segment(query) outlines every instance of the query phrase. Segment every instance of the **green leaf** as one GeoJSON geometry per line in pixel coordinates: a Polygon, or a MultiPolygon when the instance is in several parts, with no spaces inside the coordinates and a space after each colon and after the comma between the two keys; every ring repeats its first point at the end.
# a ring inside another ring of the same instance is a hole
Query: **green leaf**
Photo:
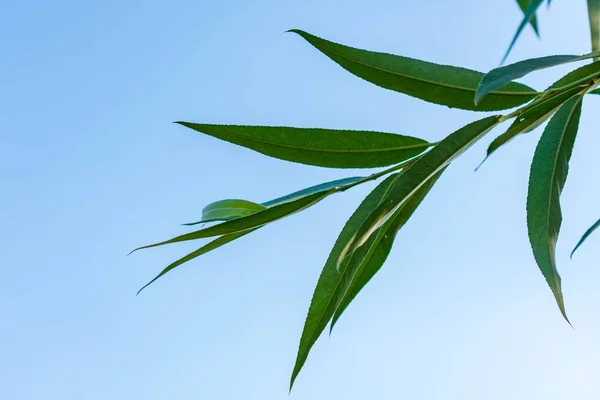
{"type": "Polygon", "coordinates": [[[560,204],[560,195],[566,181],[568,170],[568,165],[577,133],[581,109],[582,95],[570,100],[560,108],[551,120],[544,131],[536,149],[531,167],[527,203],[527,222],[530,242],[537,263],[552,291],[563,316],[568,321],[565,309],[561,286],[561,279],[557,270],[555,256],[555,250],[562,220],[560,204]]]}
{"type": "Polygon", "coordinates": [[[586,231],[573,250],[570,255],[571,260],[575,252],[585,241],[600,225],[600,220],[598,220],[586,231]]]}
{"type": "Polygon", "coordinates": [[[502,59],[501,64],[503,64],[508,56],[513,47],[524,28],[535,15],[538,8],[543,2],[543,0],[531,0],[529,5],[524,12],[524,17],[515,34],[511,42],[507,51],[502,59]]]}
{"type": "Polygon", "coordinates": [[[600,56],[600,52],[593,52],[582,56],[572,55],[556,55],[525,60],[509,65],[494,69],[487,73],[483,78],[477,89],[475,97],[475,103],[477,103],[489,93],[509,83],[513,80],[518,79],[534,71],[552,67],[567,63],[580,61],[600,56]]]}
{"type": "Polygon", "coordinates": [[[336,269],[337,260],[341,251],[350,239],[356,230],[368,216],[372,209],[377,206],[388,192],[390,185],[398,174],[394,174],[385,179],[366,197],[346,223],[338,237],[331,251],[317,283],[311,302],[301,337],[297,356],[290,383],[290,390],[304,364],[312,347],[327,325],[335,311],[336,301],[342,288],[342,276],[336,269]]]}
{"type": "Polygon", "coordinates": [[[292,201],[317,193],[333,189],[339,189],[362,180],[366,180],[366,177],[348,177],[350,178],[345,178],[327,182],[306,188],[278,198],[262,203],[263,206],[268,207],[292,201]]]}
{"type": "Polygon", "coordinates": [[[429,192],[444,170],[443,170],[416,191],[414,195],[410,197],[388,222],[372,235],[368,242],[358,251],[354,253],[350,263],[354,264],[353,268],[346,266],[342,274],[346,282],[344,284],[343,296],[339,296],[335,313],[332,319],[331,330],[345,310],[363,288],[379,270],[385,261],[391,249],[397,233],[407,222],[429,192]],[[352,277],[349,272],[354,269],[355,273],[352,277]]]}
{"type": "Polygon", "coordinates": [[[418,138],[387,133],[366,131],[317,129],[284,127],[221,125],[200,124],[184,122],[177,123],[197,131],[237,145],[242,146],[274,158],[311,165],[334,168],[373,168],[396,164],[416,156],[432,145],[427,142],[418,138]]]}
{"type": "Polygon", "coordinates": [[[254,228],[254,229],[221,236],[187,255],[172,263],[164,269],[154,278],[140,289],[137,294],[138,294],[147,287],[166,274],[175,268],[206,253],[207,253],[228,243],[252,232],[259,228],[254,228]]]}
{"type": "Polygon", "coordinates": [[[253,214],[266,208],[264,205],[258,204],[250,201],[238,199],[227,199],[211,203],[203,209],[202,220],[197,222],[183,224],[189,226],[210,222],[219,221],[226,221],[242,217],[253,214]]]}
{"type": "Polygon", "coordinates": [[[596,89],[587,93],[591,94],[595,94],[596,95],[600,94],[600,89],[596,89]]]}
{"type": "Polygon", "coordinates": [[[298,212],[311,206],[317,203],[329,195],[338,191],[337,189],[331,189],[326,191],[313,194],[299,199],[274,206],[247,216],[228,221],[193,232],[178,236],[172,239],[150,245],[139,247],[133,251],[174,243],[187,241],[223,235],[244,231],[262,226],[266,224],[298,212]]]}
{"type": "Polygon", "coordinates": [[[521,133],[528,133],[532,131],[542,124],[554,114],[559,107],[571,98],[581,93],[584,89],[577,87],[560,95],[541,102],[536,106],[525,113],[516,119],[506,132],[502,134],[492,141],[487,150],[487,155],[478,168],[499,148],[506,144],[521,133]]]}
{"type": "MultiPolygon", "coordinates": [[[[537,23],[537,19],[535,13],[534,14],[529,21],[537,36],[539,37],[539,32],[537,23]]],[[[525,13],[531,1],[529,0],[517,0],[517,2],[522,11],[525,13]]]]}
{"type": "Polygon", "coordinates": [[[585,65],[574,70],[562,77],[548,88],[540,98],[542,99],[547,96],[552,94],[553,91],[576,84],[587,85],[594,79],[600,77],[600,61],[595,61],[595,62],[585,65]]]}
{"type": "Polygon", "coordinates": [[[592,51],[600,51],[600,0],[587,0],[590,30],[592,46],[592,51]]]}
{"type": "Polygon", "coordinates": [[[501,90],[490,93],[477,107],[473,101],[476,88],[483,77],[482,73],[468,69],[436,64],[400,56],[358,49],[332,42],[312,35],[300,30],[291,30],[306,40],[320,51],[349,72],[365,80],[383,88],[395,91],[430,102],[460,109],[479,111],[488,111],[512,108],[528,102],[536,96],[536,92],[529,87],[518,83],[512,83],[506,86],[501,90]]]}
{"type": "Polygon", "coordinates": [[[450,163],[500,122],[501,116],[490,116],[467,125],[451,134],[445,138],[408,168],[402,174],[392,188],[390,193],[386,200],[373,211],[359,229],[355,236],[342,251],[338,260],[338,266],[342,264],[345,258],[366,242],[374,232],[378,229],[403,206],[405,202],[413,196],[416,192],[450,163]]]}

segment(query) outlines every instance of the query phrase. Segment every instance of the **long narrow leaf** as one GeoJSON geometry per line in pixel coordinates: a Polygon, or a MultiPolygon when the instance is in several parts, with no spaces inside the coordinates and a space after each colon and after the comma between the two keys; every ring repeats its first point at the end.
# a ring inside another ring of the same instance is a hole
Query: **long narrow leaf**
{"type": "Polygon", "coordinates": [[[371,237],[370,242],[361,247],[361,251],[356,252],[354,258],[351,262],[359,265],[356,267],[346,267],[345,269],[347,282],[344,287],[343,294],[339,299],[337,307],[331,323],[331,331],[347,307],[364,287],[379,270],[387,258],[393,245],[397,233],[408,221],[444,171],[444,169],[424,185],[396,212],[394,216],[371,237]],[[355,269],[355,274],[351,277],[349,272],[355,269]]]}
{"type": "Polygon", "coordinates": [[[341,264],[345,257],[364,244],[374,232],[382,226],[409,198],[453,160],[472,145],[501,121],[500,116],[490,116],[467,125],[451,134],[445,138],[404,172],[395,184],[386,200],[374,210],[360,228],[353,239],[349,242],[340,255],[338,263],[341,264]]]}
{"type": "Polygon", "coordinates": [[[437,104],[445,105],[449,107],[478,111],[491,111],[512,108],[527,102],[535,97],[536,92],[529,87],[518,83],[512,83],[497,91],[490,93],[477,107],[473,101],[476,88],[483,77],[482,73],[468,69],[436,64],[406,57],[358,49],[332,42],[315,36],[300,30],[291,30],[299,35],[332,60],[351,73],[378,86],[437,104]]]}
{"type": "Polygon", "coordinates": [[[591,38],[592,47],[592,51],[600,51],[600,0],[587,0],[589,21],[591,38]]]}
{"type": "Polygon", "coordinates": [[[599,226],[600,228],[600,220],[598,220],[587,230],[577,244],[572,251],[570,255],[571,260],[573,256],[573,255],[576,251],[586,240],[599,226]]]}
{"type": "MultiPolygon", "coordinates": [[[[529,22],[537,36],[539,37],[539,33],[537,21],[537,17],[536,17],[535,13],[534,13],[529,22]]],[[[531,1],[532,0],[517,0],[517,2],[523,13],[525,13],[531,1]]]]}
{"type": "Polygon", "coordinates": [[[373,168],[396,164],[418,155],[431,146],[427,141],[415,137],[378,132],[284,127],[221,125],[200,124],[185,122],[176,122],[194,130],[275,158],[310,165],[334,168],[373,168]]]}
{"type": "Polygon", "coordinates": [[[319,278],[313,295],[301,337],[297,356],[290,382],[290,390],[304,364],[312,347],[327,325],[334,313],[339,293],[342,288],[342,276],[336,269],[337,260],[341,251],[369,214],[383,199],[397,175],[391,175],[378,185],[362,202],[346,223],[338,237],[331,251],[319,278]]]}
{"type": "Polygon", "coordinates": [[[202,220],[192,223],[187,223],[183,225],[190,226],[205,223],[219,221],[226,221],[250,215],[267,208],[263,205],[246,200],[236,199],[227,199],[211,203],[203,208],[202,220]]]}
{"type": "Polygon", "coordinates": [[[580,61],[600,56],[600,52],[595,51],[591,53],[579,56],[575,55],[556,55],[525,60],[512,64],[494,69],[487,73],[483,78],[476,91],[475,100],[476,104],[489,93],[504,86],[512,81],[523,77],[532,72],[568,63],[580,61]]]}
{"type": "Polygon", "coordinates": [[[524,17],[517,30],[508,48],[508,49],[503,58],[501,64],[503,64],[508,56],[514,45],[525,27],[533,17],[536,13],[536,12],[539,7],[543,2],[543,0],[531,0],[529,5],[524,12],[524,17]]]}
{"type": "Polygon", "coordinates": [[[566,181],[568,170],[568,166],[577,133],[581,109],[582,95],[570,100],[560,108],[551,120],[542,135],[535,152],[531,167],[527,203],[527,222],[530,242],[537,263],[552,291],[562,314],[568,322],[561,286],[561,279],[557,269],[555,251],[557,241],[562,221],[560,202],[560,195],[566,181]]]}
{"type": "Polygon", "coordinates": [[[358,181],[365,179],[365,177],[350,177],[327,182],[306,188],[278,198],[261,203],[264,207],[270,207],[296,200],[317,193],[326,191],[332,189],[338,189],[357,182],[358,181]]]}

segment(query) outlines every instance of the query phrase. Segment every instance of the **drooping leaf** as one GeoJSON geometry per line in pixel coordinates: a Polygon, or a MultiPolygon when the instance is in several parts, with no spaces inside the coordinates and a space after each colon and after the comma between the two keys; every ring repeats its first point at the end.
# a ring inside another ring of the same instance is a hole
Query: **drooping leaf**
{"type": "MultiPolygon", "coordinates": [[[[332,189],[339,189],[364,179],[366,177],[349,177],[319,184],[266,202],[256,208],[256,203],[240,200],[234,200],[233,206],[245,205],[245,208],[241,207],[243,215],[239,215],[235,218],[240,218],[263,210],[267,207],[271,207],[282,204],[301,199],[313,194],[325,192],[332,189]],[[244,214],[247,210],[249,214],[244,214]]],[[[223,235],[203,246],[197,250],[176,261],[168,266],[156,277],[138,291],[138,294],[145,288],[171,270],[191,260],[241,237],[252,232],[259,228],[255,228],[249,230],[223,235]]],[[[228,202],[228,200],[214,203],[213,204],[228,202]]]]}
{"type": "Polygon", "coordinates": [[[338,189],[331,189],[326,191],[317,193],[292,201],[271,207],[247,216],[228,221],[193,232],[178,236],[172,239],[150,245],[140,247],[132,251],[174,243],[187,241],[241,232],[258,227],[293,214],[309,207],[317,203],[329,195],[336,192],[338,189]]]}
{"type": "Polygon", "coordinates": [[[527,102],[535,97],[536,92],[529,87],[518,83],[512,83],[497,91],[491,93],[476,106],[473,101],[476,88],[483,77],[482,73],[468,69],[432,63],[405,57],[353,48],[320,38],[300,30],[291,30],[306,40],[320,51],[349,72],[378,86],[437,104],[445,105],[450,107],[478,111],[491,111],[512,108],[527,102]]]}
{"type": "Polygon", "coordinates": [[[487,150],[486,156],[480,165],[488,159],[491,154],[520,134],[531,132],[552,116],[559,107],[571,98],[581,93],[584,89],[580,88],[574,88],[560,95],[542,102],[516,119],[506,132],[500,135],[492,141],[487,150]]]}
{"type": "Polygon", "coordinates": [[[345,258],[365,243],[374,232],[378,229],[409,199],[423,186],[458,156],[472,145],[501,121],[500,116],[490,116],[467,125],[449,135],[413,164],[401,175],[392,188],[388,196],[369,216],[359,229],[354,237],[347,245],[341,253],[337,265],[341,265],[345,258]]]}
{"type": "Polygon", "coordinates": [[[576,251],[586,240],[600,225],[600,220],[598,220],[587,230],[577,244],[572,251],[570,255],[571,260],[573,256],[573,255],[576,251]]]}
{"type": "Polygon", "coordinates": [[[264,205],[245,200],[237,199],[227,199],[211,203],[203,209],[202,220],[192,223],[187,223],[183,225],[190,226],[209,222],[220,221],[227,221],[233,219],[242,217],[253,214],[266,208],[264,205]]]}
{"type": "MultiPolygon", "coordinates": [[[[534,14],[529,21],[537,36],[539,37],[539,32],[537,22],[537,18],[535,14],[534,12],[534,14]]],[[[531,0],[517,0],[517,2],[519,6],[524,13],[526,12],[531,0]]]]}
{"type": "Polygon", "coordinates": [[[348,177],[350,178],[345,178],[327,182],[306,188],[278,198],[262,203],[263,206],[268,207],[292,201],[317,193],[333,189],[338,189],[367,178],[363,177],[348,177]]]}
{"type": "Polygon", "coordinates": [[[487,73],[483,78],[477,89],[475,97],[475,103],[477,103],[489,93],[503,86],[532,72],[539,70],[556,66],[567,63],[580,61],[600,56],[600,52],[593,52],[582,56],[572,55],[557,55],[525,60],[512,64],[494,69],[487,73]]]}
{"type": "Polygon", "coordinates": [[[182,122],[177,123],[197,131],[278,159],[323,167],[338,168],[373,168],[396,164],[418,155],[431,146],[428,142],[415,137],[378,132],[366,131],[340,130],[282,127],[223,125],[213,125],[182,122]]]}
{"type": "Polygon", "coordinates": [[[419,189],[404,204],[387,223],[374,233],[366,244],[361,247],[359,251],[355,252],[350,262],[357,265],[353,267],[346,266],[344,277],[345,281],[344,286],[345,290],[342,291],[343,296],[340,296],[331,324],[332,329],[344,311],[357,295],[379,270],[385,261],[392,247],[397,233],[407,222],[429,192],[444,170],[442,170],[419,189]],[[349,271],[356,270],[354,275],[350,276],[349,271]]]}
{"type": "Polygon", "coordinates": [[[341,251],[357,229],[367,217],[374,207],[380,203],[397,175],[396,174],[388,177],[375,188],[363,201],[345,224],[334,245],[318,280],[311,302],[301,337],[297,356],[290,383],[290,389],[304,364],[312,347],[327,325],[335,311],[336,300],[342,287],[342,276],[336,269],[337,260],[341,251]]]}
{"type": "Polygon", "coordinates": [[[543,2],[543,0],[531,0],[528,6],[524,12],[524,17],[517,30],[510,44],[508,49],[503,58],[501,64],[503,64],[513,47],[525,27],[531,20],[535,15],[538,8],[543,2]]]}
{"type": "Polygon", "coordinates": [[[589,21],[591,37],[592,47],[592,51],[600,51],[600,0],[587,0],[589,21]]]}
{"type": "Polygon", "coordinates": [[[535,152],[531,167],[527,203],[527,222],[530,242],[537,263],[552,291],[562,314],[567,319],[561,285],[561,279],[557,270],[555,255],[555,250],[562,220],[560,201],[560,195],[566,181],[568,170],[568,165],[577,133],[581,109],[582,95],[570,100],[559,109],[549,123],[543,133],[535,152]]]}
{"type": "Polygon", "coordinates": [[[137,294],[138,294],[147,287],[163,276],[167,273],[179,266],[198,257],[237,239],[252,232],[259,228],[255,228],[250,230],[224,235],[217,238],[189,254],[172,263],[164,269],[154,278],[140,289],[137,294]]]}

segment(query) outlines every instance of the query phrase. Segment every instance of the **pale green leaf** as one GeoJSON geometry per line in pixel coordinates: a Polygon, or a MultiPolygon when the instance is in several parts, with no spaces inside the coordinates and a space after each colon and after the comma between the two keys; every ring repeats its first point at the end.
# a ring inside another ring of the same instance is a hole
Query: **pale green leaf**
{"type": "Polygon", "coordinates": [[[562,314],[568,322],[561,286],[561,279],[557,270],[555,251],[557,241],[562,221],[560,202],[560,195],[565,184],[568,172],[568,166],[577,133],[581,109],[582,95],[570,100],[559,109],[550,121],[543,133],[535,152],[531,167],[527,203],[527,223],[530,241],[536,261],[542,273],[546,279],[553,293],[562,314]]]}
{"type": "Polygon", "coordinates": [[[456,108],[478,111],[489,111],[513,108],[529,101],[536,96],[536,92],[529,87],[518,83],[512,83],[497,91],[490,93],[477,107],[473,101],[476,88],[483,77],[482,73],[468,69],[431,63],[406,57],[358,49],[332,42],[315,36],[300,30],[291,30],[306,40],[320,51],[349,72],[378,86],[430,102],[456,108]]]}
{"type": "Polygon", "coordinates": [[[397,164],[421,153],[431,146],[428,142],[414,137],[380,132],[283,127],[253,126],[199,124],[184,122],[177,123],[197,131],[237,145],[242,146],[274,158],[311,165],[334,168],[373,168],[397,164]]]}
{"type": "Polygon", "coordinates": [[[204,208],[202,214],[202,220],[192,223],[187,223],[183,225],[190,226],[209,222],[222,221],[226,221],[242,217],[253,214],[266,208],[264,205],[245,200],[237,199],[227,199],[211,203],[204,208]]]}
{"type": "Polygon", "coordinates": [[[590,30],[592,46],[592,51],[600,51],[600,0],[587,0],[589,21],[590,30]]]}

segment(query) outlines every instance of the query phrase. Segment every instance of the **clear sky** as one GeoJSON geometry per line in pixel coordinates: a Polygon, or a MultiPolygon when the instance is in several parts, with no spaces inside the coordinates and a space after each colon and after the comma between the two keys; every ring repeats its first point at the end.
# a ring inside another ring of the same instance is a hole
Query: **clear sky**
{"type": "MultiPolygon", "coordinates": [[[[287,388],[304,319],[316,280],[339,229],[372,185],[332,197],[300,215],[293,216],[178,269],[136,297],[134,293],[168,263],[198,246],[195,242],[125,255],[130,249],[185,232],[179,224],[198,218],[205,203],[232,196],[260,202],[326,180],[356,175],[356,171],[323,169],[278,161],[171,124],[176,120],[216,123],[281,125],[382,130],[437,140],[482,115],[436,106],[379,88],[351,76],[286,29],[298,28],[345,44],[482,70],[495,68],[522,16],[514,1],[305,0],[301,1],[40,1],[4,1],[0,15],[0,233],[3,277],[0,284],[0,398],[13,400],[172,399],[425,399],[464,400],[597,399],[600,395],[600,291],[600,236],[592,237],[571,263],[567,255],[583,231],[600,216],[600,191],[597,184],[599,136],[596,121],[600,98],[587,99],[563,200],[564,222],[557,253],[572,330],[563,320],[531,254],[525,226],[525,202],[529,165],[539,132],[519,138],[492,157],[477,173],[473,172],[498,128],[450,168],[399,237],[387,264],[344,315],[331,336],[319,339],[289,398],[287,388]]],[[[556,0],[539,14],[542,42],[527,28],[508,61],[550,54],[587,52],[589,47],[585,1],[556,0]]],[[[533,87],[543,88],[566,70],[562,68],[526,79],[533,87]]]]}

